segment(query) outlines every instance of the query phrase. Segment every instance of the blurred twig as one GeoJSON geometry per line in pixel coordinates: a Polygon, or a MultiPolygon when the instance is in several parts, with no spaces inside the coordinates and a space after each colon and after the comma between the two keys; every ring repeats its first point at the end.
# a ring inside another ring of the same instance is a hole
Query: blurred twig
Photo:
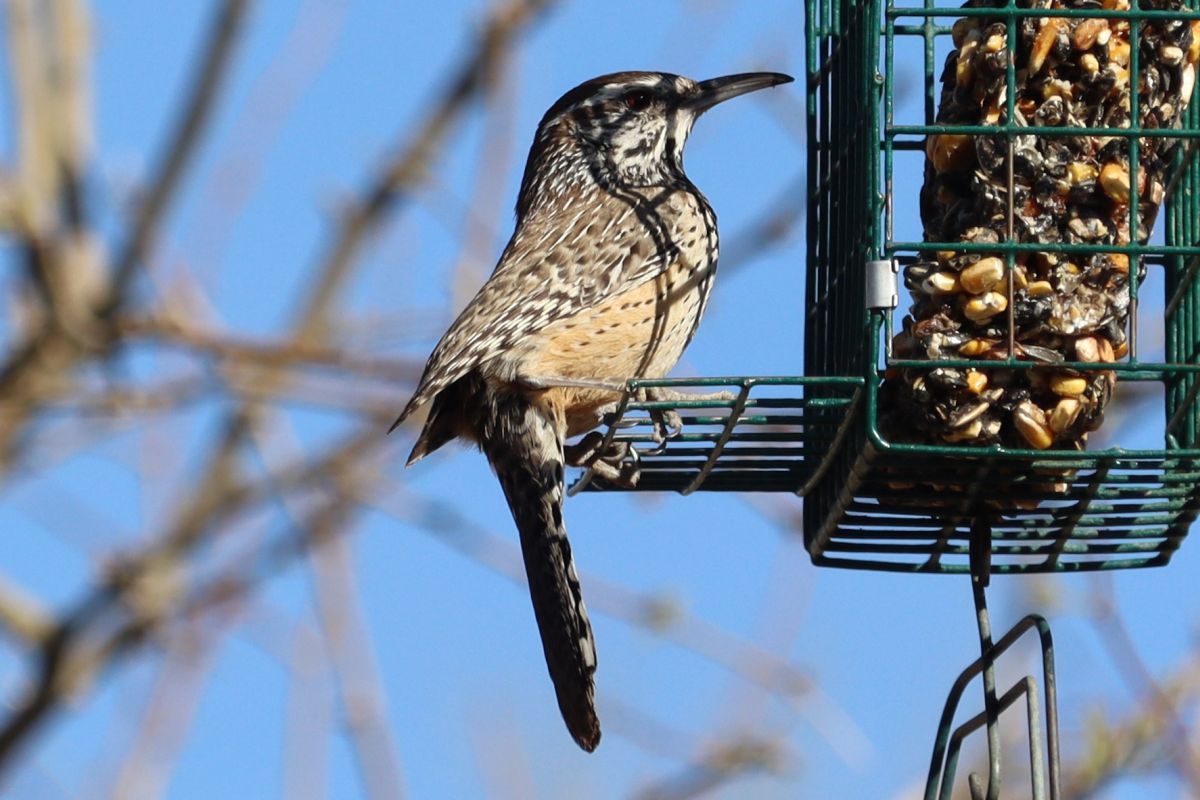
{"type": "Polygon", "coordinates": [[[754,216],[754,222],[730,237],[728,245],[723,245],[721,261],[724,273],[739,269],[773,249],[782,246],[790,237],[795,236],[805,219],[806,181],[805,176],[801,176],[764,206],[764,210],[754,216]]]}
{"type": "Polygon", "coordinates": [[[48,609],[43,608],[36,600],[9,583],[6,579],[0,579],[0,626],[7,635],[14,638],[25,646],[37,646],[45,641],[53,627],[52,618],[48,609]]]}
{"type": "MultiPolygon", "coordinates": [[[[801,670],[780,657],[690,614],[666,598],[637,592],[589,574],[582,579],[588,591],[589,607],[647,631],[698,655],[798,707],[811,688],[811,678],[801,670]]],[[[449,505],[418,494],[400,484],[384,482],[373,496],[360,497],[359,501],[405,521],[488,568],[521,584],[525,577],[518,548],[512,540],[482,529],[449,505]]]]}
{"type": "MultiPolygon", "coordinates": [[[[196,81],[183,107],[178,127],[168,141],[162,165],[153,179],[125,242],[114,257],[112,278],[99,309],[109,317],[127,301],[126,293],[135,267],[142,261],[202,133],[224,76],[248,0],[226,0],[218,11],[196,81]]],[[[69,372],[83,352],[103,350],[103,343],[82,326],[82,317],[97,309],[81,309],[76,301],[68,311],[60,307],[8,354],[0,373],[0,475],[15,457],[18,439],[28,416],[39,408],[40,403],[67,390],[69,372]]],[[[36,285],[43,285],[48,298],[55,299],[56,274],[74,267],[64,284],[77,287],[87,284],[78,267],[90,234],[79,232],[79,202],[61,204],[67,210],[66,233],[52,238],[47,232],[61,226],[51,221],[29,222],[33,214],[25,214],[25,242],[36,285]]],[[[55,75],[62,70],[35,55],[37,40],[32,21],[36,19],[29,0],[17,0],[10,7],[10,31],[15,40],[23,43],[13,49],[14,74],[55,75]]],[[[26,206],[57,207],[49,198],[62,192],[73,198],[80,194],[73,186],[83,157],[62,158],[54,186],[39,178],[36,188],[24,194],[26,206]]],[[[25,116],[33,120],[22,127],[24,141],[59,141],[62,137],[54,133],[60,120],[25,116]]],[[[39,109],[60,94],[32,77],[23,83],[33,95],[19,97],[20,109],[39,109]]],[[[79,14],[61,14],[51,17],[61,25],[49,41],[78,41],[79,14]]],[[[41,151],[29,147],[22,154],[22,167],[43,174],[41,151]]],[[[72,55],[63,59],[74,65],[83,60],[72,55]]],[[[78,298],[90,305],[94,298],[78,298]]],[[[77,120],[77,110],[66,116],[77,120]]],[[[50,212],[38,212],[38,221],[50,212]]]]}
{"type": "Polygon", "coordinates": [[[390,157],[375,174],[357,200],[342,211],[336,232],[319,261],[312,290],[302,307],[296,338],[302,343],[324,332],[328,323],[326,316],[332,300],[346,279],[348,271],[366,238],[407,193],[425,178],[451,128],[467,107],[491,89],[496,69],[518,35],[542,13],[555,4],[556,0],[510,0],[495,9],[469,54],[457,68],[428,115],[407,144],[390,157]]]}
{"type": "MultiPolygon", "coordinates": [[[[327,336],[340,287],[348,280],[364,239],[426,173],[454,124],[491,86],[492,73],[522,31],[552,4],[551,0],[511,0],[497,7],[442,95],[409,142],[381,167],[358,199],[344,211],[318,264],[289,336],[273,353],[256,352],[260,362],[254,393],[245,395],[224,418],[198,480],[190,482],[175,514],[141,551],[126,557],[114,571],[54,624],[34,654],[35,671],[29,687],[0,727],[0,771],[9,766],[18,747],[70,693],[144,643],[193,595],[185,589],[189,576],[189,557],[201,542],[218,535],[234,518],[275,495],[318,481],[383,445],[383,423],[368,410],[364,423],[322,456],[284,467],[264,480],[249,478],[242,459],[249,434],[263,423],[264,405],[284,389],[290,373],[279,363],[260,363],[280,353],[328,352],[327,336]]],[[[196,85],[159,174],[128,237],[115,258],[113,288],[105,309],[111,313],[123,307],[133,270],[145,257],[210,109],[247,2],[231,0],[221,7],[196,85]]],[[[4,418],[0,420],[0,446],[14,440],[26,416],[53,395],[29,379],[32,374],[62,375],[74,362],[81,347],[49,327],[15,354],[0,375],[0,390],[20,389],[24,394],[13,403],[15,393],[8,392],[4,418]]],[[[207,590],[215,601],[260,576],[254,572],[214,580],[207,590]]],[[[310,524],[338,529],[344,518],[329,507],[310,524]]],[[[390,783],[379,791],[388,796],[390,783]]]]}
{"type": "Polygon", "coordinates": [[[327,531],[313,530],[309,535],[320,539],[320,545],[309,550],[315,585],[319,619],[336,676],[344,721],[369,796],[373,798],[398,798],[404,794],[401,768],[394,754],[396,750],[388,720],[382,684],[358,603],[355,575],[346,542],[340,538],[327,536],[338,525],[338,519],[324,521],[327,531]]]}
{"type": "Polygon", "coordinates": [[[212,644],[218,633],[211,624],[200,620],[192,620],[174,628],[166,643],[164,657],[113,786],[111,796],[125,798],[160,797],[165,792],[173,763],[183,743],[192,718],[196,712],[208,673],[213,664],[214,656],[212,644]]]}
{"type": "MultiPolygon", "coordinates": [[[[1174,769],[1193,795],[1200,796],[1200,759],[1191,747],[1191,731],[1178,712],[1182,692],[1197,692],[1197,671],[1193,668],[1183,670],[1170,688],[1159,683],[1140,657],[1116,602],[1116,588],[1110,575],[1099,573],[1092,578],[1094,586],[1091,605],[1092,619],[1098,630],[1100,640],[1132,692],[1139,698],[1141,706],[1124,726],[1105,730],[1108,726],[1096,725],[1089,739],[1091,753],[1083,756],[1082,763],[1095,767],[1097,750],[1104,755],[1098,760],[1115,773],[1123,766],[1128,767],[1154,749],[1159,750],[1162,759],[1174,769]]],[[[1084,769],[1076,771],[1076,777],[1090,772],[1084,769]]],[[[1091,772],[1093,782],[1097,782],[1098,773],[1091,772]]]]}
{"type": "Polygon", "coordinates": [[[1084,732],[1064,769],[1063,797],[1078,800],[1103,796],[1103,791],[1117,781],[1134,776],[1166,772],[1175,773],[1184,785],[1188,786],[1188,778],[1179,768],[1180,750],[1188,744],[1179,738],[1174,713],[1164,714],[1163,700],[1174,709],[1193,707],[1200,701],[1200,655],[1193,652],[1183,664],[1159,682],[1160,697],[1137,704],[1126,714],[1115,719],[1098,708],[1092,711],[1083,726],[1084,732]]]}
{"type": "Polygon", "coordinates": [[[297,626],[293,640],[291,657],[285,662],[289,672],[288,707],[285,724],[285,756],[283,760],[284,774],[282,796],[294,800],[315,800],[326,796],[328,775],[328,747],[325,732],[333,726],[333,698],[328,686],[327,659],[319,638],[310,625],[297,626]]]}
{"type": "Polygon", "coordinates": [[[130,282],[152,247],[160,223],[178,189],[186,168],[194,155],[232,61],[232,53],[251,4],[250,0],[223,0],[213,19],[207,41],[202,49],[203,55],[173,132],[169,137],[161,160],[138,209],[126,238],[113,257],[112,280],[103,313],[111,318],[126,301],[130,282]]]}
{"type": "Polygon", "coordinates": [[[323,343],[255,341],[229,333],[198,328],[174,319],[126,319],[121,322],[122,331],[128,339],[152,339],[168,345],[189,349],[202,354],[239,362],[249,362],[260,368],[305,367],[312,366],[334,368],[355,375],[396,383],[412,382],[419,377],[422,364],[414,360],[402,360],[363,356],[323,343]]]}
{"type": "Polygon", "coordinates": [[[672,776],[644,788],[635,794],[636,800],[686,800],[702,796],[735,779],[758,773],[779,774],[787,767],[780,741],[747,735],[733,737],[710,748],[702,758],[672,776]]]}

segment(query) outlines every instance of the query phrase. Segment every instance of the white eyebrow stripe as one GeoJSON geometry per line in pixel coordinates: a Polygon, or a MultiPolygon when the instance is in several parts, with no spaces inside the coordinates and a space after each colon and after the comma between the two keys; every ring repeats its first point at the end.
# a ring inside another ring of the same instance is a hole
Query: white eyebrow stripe
{"type": "MultiPolygon", "coordinates": [[[[587,104],[592,105],[623,96],[632,87],[650,89],[654,89],[662,86],[662,80],[653,76],[650,76],[631,81],[606,85],[597,91],[593,96],[593,102],[587,104]]],[[[675,81],[677,88],[679,78],[675,81]]]]}

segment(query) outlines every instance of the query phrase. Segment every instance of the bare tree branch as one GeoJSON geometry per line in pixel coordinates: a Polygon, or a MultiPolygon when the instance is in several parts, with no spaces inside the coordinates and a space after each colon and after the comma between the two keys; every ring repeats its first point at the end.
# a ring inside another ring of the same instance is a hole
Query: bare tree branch
{"type": "Polygon", "coordinates": [[[389,211],[407,196],[407,192],[424,180],[451,128],[469,106],[490,90],[495,71],[519,34],[557,1],[553,0],[510,0],[495,9],[470,52],[441,93],[431,112],[407,144],[396,152],[379,170],[356,201],[342,211],[336,233],[318,263],[312,290],[302,306],[294,337],[302,344],[323,335],[328,324],[327,313],[336,294],[345,281],[363,243],[389,211]]]}
{"type": "MultiPolygon", "coordinates": [[[[317,547],[309,549],[309,560],[312,567],[321,629],[335,670],[344,721],[368,795],[373,798],[398,798],[404,795],[401,767],[395,755],[396,747],[387,717],[383,686],[365,628],[357,599],[356,581],[346,540],[315,528],[308,534],[321,542],[317,547]]],[[[319,521],[328,527],[337,521],[319,521]]]]}
{"type": "MultiPolygon", "coordinates": [[[[126,241],[114,259],[113,277],[101,310],[109,317],[126,299],[124,295],[136,264],[141,262],[197,143],[216,98],[248,0],[226,0],[216,16],[216,21],[196,83],[175,134],[171,138],[159,173],[154,180],[126,241]]],[[[39,330],[14,349],[0,369],[0,459],[0,475],[12,463],[25,420],[43,401],[65,392],[71,381],[65,375],[74,367],[77,359],[87,351],[101,351],[101,344],[78,325],[80,314],[59,313],[44,321],[39,330]]],[[[53,255],[75,254],[81,245],[75,240],[82,234],[74,233],[69,245],[50,250],[46,238],[38,233],[44,226],[29,227],[25,246],[36,273],[45,276],[40,282],[51,288],[57,281],[54,274],[66,271],[71,262],[60,263],[53,255]]],[[[36,136],[56,141],[43,119],[36,136]]],[[[79,26],[70,14],[60,14],[55,18],[64,25],[79,26]]],[[[72,274],[67,284],[78,287],[87,284],[78,274],[72,274]]],[[[73,29],[63,31],[59,40],[72,41],[78,39],[73,29]]],[[[57,177],[68,182],[75,180],[75,174],[63,168],[57,177]]],[[[52,69],[32,55],[29,62],[44,72],[52,69]]],[[[11,9],[20,17],[20,8],[29,0],[21,0],[11,9]]],[[[24,102],[36,108],[45,101],[29,99],[24,102]]],[[[58,195],[47,188],[39,188],[39,193],[58,195]]],[[[77,190],[70,189],[67,194],[78,195],[77,190]]],[[[30,26],[18,25],[17,32],[30,26]]],[[[85,235],[81,246],[89,245],[85,235]]],[[[79,205],[66,203],[67,209],[79,205]]]]}
{"type": "Polygon", "coordinates": [[[251,0],[223,0],[213,18],[208,38],[202,49],[204,54],[174,129],[167,142],[162,158],[125,239],[114,255],[109,295],[102,313],[110,319],[127,300],[127,291],[137,268],[141,265],[152,247],[160,223],[177,191],[186,169],[193,157],[220,93],[221,88],[232,62],[232,54],[251,4],[251,0]]]}

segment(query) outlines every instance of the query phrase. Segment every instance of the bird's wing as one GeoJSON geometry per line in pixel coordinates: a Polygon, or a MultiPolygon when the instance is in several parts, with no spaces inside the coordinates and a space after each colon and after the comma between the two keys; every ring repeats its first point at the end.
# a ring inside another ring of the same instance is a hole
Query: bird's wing
{"type": "Polygon", "coordinates": [[[668,190],[649,198],[637,194],[598,204],[577,204],[519,226],[492,275],[443,336],[430,357],[418,387],[396,424],[474,367],[508,351],[529,335],[552,323],[595,306],[658,275],[679,256],[670,222],[673,216],[657,212],[661,205],[676,200],[668,190]]]}

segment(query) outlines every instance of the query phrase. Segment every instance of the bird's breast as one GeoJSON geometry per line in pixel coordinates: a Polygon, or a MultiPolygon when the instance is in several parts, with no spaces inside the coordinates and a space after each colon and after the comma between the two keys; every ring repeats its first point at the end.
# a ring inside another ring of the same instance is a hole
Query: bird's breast
{"type": "MultiPolygon", "coordinates": [[[[689,205],[663,217],[673,255],[665,269],[648,279],[597,304],[555,322],[540,331],[522,369],[527,374],[615,384],[634,377],[656,378],[664,376],[673,368],[693,336],[705,308],[713,281],[719,251],[715,218],[703,199],[691,196],[680,201],[689,205]]],[[[593,411],[618,399],[616,392],[587,388],[553,389],[547,400],[565,409],[570,436],[594,426],[593,411]]]]}

